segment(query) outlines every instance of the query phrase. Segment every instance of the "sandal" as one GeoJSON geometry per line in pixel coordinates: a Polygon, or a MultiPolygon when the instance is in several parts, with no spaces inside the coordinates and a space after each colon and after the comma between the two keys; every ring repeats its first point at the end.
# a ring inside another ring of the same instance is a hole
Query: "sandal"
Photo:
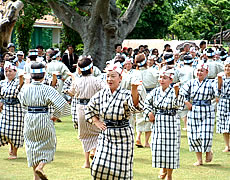
{"type": "Polygon", "coordinates": [[[210,158],[207,158],[207,155],[206,158],[205,162],[208,163],[212,161],[213,157],[213,151],[210,151],[210,158]]]}
{"type": "Polygon", "coordinates": [[[38,169],[36,169],[35,172],[39,177],[41,180],[48,180],[47,177],[42,170],[38,169]]]}
{"type": "Polygon", "coordinates": [[[135,145],[139,148],[143,148],[143,146],[138,139],[137,141],[136,139],[136,144],[135,145]]]}
{"type": "Polygon", "coordinates": [[[167,174],[167,172],[161,172],[161,170],[158,176],[159,179],[165,179],[165,178],[167,174]]]}

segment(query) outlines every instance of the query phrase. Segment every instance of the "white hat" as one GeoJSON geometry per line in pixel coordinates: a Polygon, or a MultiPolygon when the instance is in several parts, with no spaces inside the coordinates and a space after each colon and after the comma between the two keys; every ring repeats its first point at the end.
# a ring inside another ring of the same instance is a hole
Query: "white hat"
{"type": "Polygon", "coordinates": [[[8,50],[10,47],[14,47],[16,46],[12,43],[9,43],[7,47],[8,50]]]}
{"type": "Polygon", "coordinates": [[[23,56],[24,55],[23,51],[18,51],[16,55],[19,56],[17,55],[23,56]]]}

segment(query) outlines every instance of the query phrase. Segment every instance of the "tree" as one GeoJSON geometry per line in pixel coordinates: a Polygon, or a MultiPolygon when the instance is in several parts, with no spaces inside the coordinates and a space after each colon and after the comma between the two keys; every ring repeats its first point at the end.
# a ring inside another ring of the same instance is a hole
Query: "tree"
{"type": "Polygon", "coordinates": [[[214,23],[214,19],[213,18],[208,11],[203,5],[204,4],[197,4],[197,6],[191,7],[192,6],[187,6],[186,8],[182,13],[175,15],[173,22],[170,26],[169,29],[172,33],[176,35],[178,39],[186,40],[187,39],[211,39],[212,35],[216,32],[214,28],[213,29],[214,23]]]}
{"type": "MultiPolygon", "coordinates": [[[[154,0],[130,0],[128,7],[124,14],[121,15],[121,10],[117,6],[115,0],[81,0],[77,1],[67,0],[66,1],[60,0],[48,0],[48,3],[53,10],[57,17],[64,23],[79,33],[84,45],[84,54],[90,55],[93,57],[95,64],[101,69],[103,69],[105,65],[105,61],[109,60],[112,58],[114,50],[114,45],[123,41],[134,28],[143,10],[146,6],[154,3],[154,0]]],[[[159,3],[163,0],[158,0],[159,3]]]]}
{"type": "Polygon", "coordinates": [[[171,22],[173,18],[174,12],[173,13],[172,3],[171,3],[167,0],[163,2],[165,3],[160,4],[156,4],[153,6],[147,6],[141,15],[137,23],[135,28],[133,30],[129,35],[128,38],[137,39],[150,39],[165,38],[166,36],[169,32],[168,28],[171,24],[171,22]]]}
{"type": "Polygon", "coordinates": [[[61,42],[60,49],[62,53],[66,50],[67,46],[70,45],[74,46],[75,50],[75,53],[80,54],[84,53],[83,52],[83,46],[81,38],[79,34],[75,31],[69,27],[67,25],[63,24],[63,27],[61,35],[61,42]]]}
{"type": "Polygon", "coordinates": [[[18,48],[26,54],[27,54],[30,48],[31,40],[31,35],[33,31],[33,26],[36,20],[39,19],[43,18],[44,15],[48,14],[51,8],[47,7],[47,3],[43,2],[35,3],[35,1],[30,1],[22,0],[22,2],[24,3],[24,7],[22,12],[21,10],[20,16],[15,26],[16,38],[16,42],[18,46],[18,48]]]}
{"type": "Polygon", "coordinates": [[[169,30],[173,33],[180,39],[205,39],[210,40],[214,34],[220,31],[222,32],[223,29],[226,28],[230,21],[230,2],[226,0],[205,0],[201,1],[195,1],[187,5],[187,6],[183,12],[178,14],[175,16],[172,24],[169,28],[169,30]]]}
{"type": "Polygon", "coordinates": [[[12,32],[17,19],[20,11],[23,7],[23,3],[20,1],[12,2],[14,1],[10,1],[6,2],[6,4],[2,2],[0,16],[0,52],[2,53],[7,50],[7,46],[10,41],[12,32]]]}
{"type": "Polygon", "coordinates": [[[222,44],[223,36],[223,31],[224,27],[228,25],[230,22],[230,1],[228,0],[203,0],[204,4],[207,8],[208,11],[214,16],[216,20],[215,23],[219,26],[220,34],[221,34],[220,39],[220,44],[222,44]]]}

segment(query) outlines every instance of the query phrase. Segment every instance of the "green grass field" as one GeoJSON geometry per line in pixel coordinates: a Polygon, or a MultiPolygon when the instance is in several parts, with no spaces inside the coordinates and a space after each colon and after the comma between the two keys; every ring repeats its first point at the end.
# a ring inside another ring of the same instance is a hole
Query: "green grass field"
{"type": "MultiPolygon", "coordinates": [[[[83,164],[84,160],[81,143],[77,138],[77,134],[72,125],[71,117],[62,118],[63,123],[56,123],[57,143],[57,151],[53,162],[45,167],[45,171],[49,179],[50,180],[87,180],[91,179],[90,170],[81,168],[83,164]]],[[[214,133],[213,147],[214,155],[213,162],[199,167],[195,167],[192,165],[196,160],[195,153],[189,152],[187,142],[186,133],[182,131],[181,144],[180,169],[174,170],[173,179],[180,180],[184,180],[188,179],[193,180],[230,180],[230,153],[221,153],[224,147],[224,143],[222,135],[214,133]]],[[[25,148],[20,148],[18,152],[18,160],[8,160],[8,152],[9,146],[0,147],[0,180],[33,180],[33,173],[32,168],[28,168],[26,159],[25,148]]],[[[151,168],[151,152],[149,148],[135,148],[134,153],[134,180],[152,180],[157,179],[159,169],[151,168]]]]}

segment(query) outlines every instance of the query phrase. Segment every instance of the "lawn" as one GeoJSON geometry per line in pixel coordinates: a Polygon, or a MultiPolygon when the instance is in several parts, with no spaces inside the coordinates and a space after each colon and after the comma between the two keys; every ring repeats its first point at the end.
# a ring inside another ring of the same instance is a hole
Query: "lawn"
{"type": "MultiPolygon", "coordinates": [[[[90,170],[81,168],[83,164],[84,160],[81,144],[77,137],[77,132],[73,128],[70,117],[64,117],[62,123],[56,123],[57,142],[57,151],[53,162],[45,167],[45,171],[48,176],[49,180],[87,180],[91,179],[90,170]]],[[[214,134],[213,148],[214,154],[213,162],[204,165],[200,167],[193,167],[193,164],[196,160],[195,153],[189,152],[187,142],[186,133],[182,131],[181,144],[180,169],[174,170],[173,178],[177,180],[230,180],[230,153],[223,153],[224,144],[222,135],[218,134],[214,134]]],[[[0,147],[0,180],[32,180],[33,176],[32,168],[28,168],[27,163],[26,156],[24,148],[20,148],[18,152],[18,160],[8,160],[8,146],[0,147]]],[[[151,152],[149,148],[135,148],[134,153],[134,180],[152,180],[157,179],[159,169],[155,169],[151,167],[151,152]]]]}

